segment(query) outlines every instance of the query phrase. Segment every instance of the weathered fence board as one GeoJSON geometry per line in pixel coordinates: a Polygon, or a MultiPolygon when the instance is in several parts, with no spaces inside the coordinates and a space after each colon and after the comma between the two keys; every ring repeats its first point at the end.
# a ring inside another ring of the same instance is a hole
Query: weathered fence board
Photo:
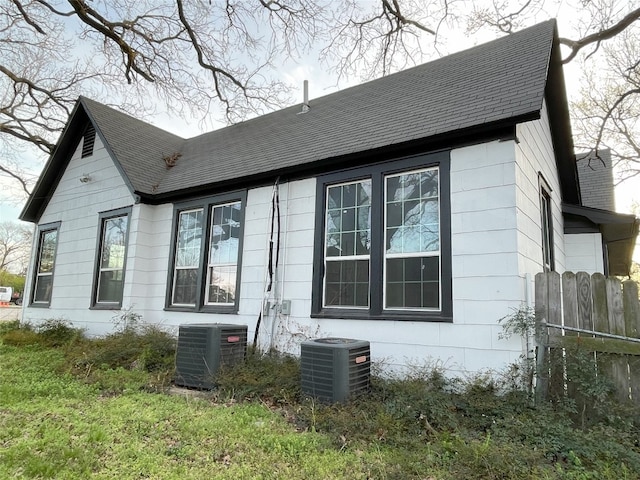
{"type": "MultiPolygon", "coordinates": [[[[633,338],[640,338],[640,307],[638,285],[630,280],[623,282],[623,302],[625,329],[627,336],[633,338]]],[[[640,355],[629,359],[629,373],[630,395],[636,403],[640,403],[640,366],[640,355]]]]}
{"type": "Polygon", "coordinates": [[[617,278],[606,278],[601,274],[597,273],[590,276],[584,272],[566,272],[561,276],[554,272],[536,274],[536,287],[535,298],[537,368],[536,399],[567,395],[577,400],[583,400],[582,396],[571,377],[566,361],[569,357],[569,348],[589,353],[597,368],[593,372],[594,378],[600,374],[615,386],[615,396],[622,401],[633,401],[640,404],[640,341],[640,302],[638,296],[638,285],[631,281],[620,282],[617,278]]]}
{"type": "Polygon", "coordinates": [[[578,327],[587,330],[593,330],[593,321],[592,310],[591,293],[592,289],[591,284],[591,277],[585,272],[578,272],[576,275],[576,279],[578,296],[577,300],[578,314],[578,327]]]}

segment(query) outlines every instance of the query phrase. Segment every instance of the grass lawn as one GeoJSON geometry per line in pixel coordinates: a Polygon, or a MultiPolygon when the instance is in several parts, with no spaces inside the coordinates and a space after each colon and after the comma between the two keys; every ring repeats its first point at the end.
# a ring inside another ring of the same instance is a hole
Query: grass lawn
{"type": "Polygon", "coordinates": [[[615,405],[598,389],[598,397],[587,397],[592,415],[588,424],[576,422],[581,408],[572,402],[533,406],[524,392],[500,388],[490,379],[476,379],[466,383],[448,382],[437,370],[399,380],[373,378],[371,393],[344,405],[322,405],[300,396],[298,362],[283,356],[249,356],[244,365],[219,375],[220,388],[201,397],[166,394],[170,382],[173,341],[152,329],[141,335],[129,330],[100,341],[90,341],[55,321],[41,333],[28,329],[0,332],[0,479],[364,479],[410,479],[433,480],[474,479],[640,479],[640,414],[637,408],[615,405]]]}
{"type": "Polygon", "coordinates": [[[378,478],[379,469],[390,460],[389,454],[373,449],[368,452],[335,449],[327,436],[309,432],[299,432],[280,415],[257,403],[218,405],[202,399],[134,391],[105,396],[94,386],[85,384],[70,376],[56,373],[65,361],[60,351],[0,346],[0,478],[135,479],[148,478],[161,479],[315,479],[348,478],[378,478]]]}

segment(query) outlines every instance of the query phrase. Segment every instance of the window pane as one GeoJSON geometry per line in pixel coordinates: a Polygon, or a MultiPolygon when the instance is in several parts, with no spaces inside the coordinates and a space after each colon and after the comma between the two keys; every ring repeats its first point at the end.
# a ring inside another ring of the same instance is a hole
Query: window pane
{"type": "Polygon", "coordinates": [[[327,209],[325,223],[326,236],[325,241],[325,257],[334,257],[360,255],[368,255],[370,251],[370,205],[371,183],[369,179],[353,183],[328,187],[327,192],[327,209]]]}
{"type": "Polygon", "coordinates": [[[553,265],[552,224],[551,213],[551,200],[548,193],[543,188],[541,195],[541,213],[542,235],[542,243],[543,265],[545,271],[553,270],[554,266],[553,265]]]}
{"type": "Polygon", "coordinates": [[[43,232],[41,237],[40,254],[40,259],[38,271],[40,273],[53,272],[55,250],[57,239],[57,230],[53,230],[51,231],[43,232]]]}
{"type": "Polygon", "coordinates": [[[123,270],[114,270],[112,271],[102,271],[100,274],[97,299],[98,302],[113,302],[118,303],[122,301],[123,285],[123,270]]]}
{"type": "Polygon", "coordinates": [[[101,264],[101,268],[120,269],[124,269],[125,245],[128,221],[128,216],[108,219],[104,223],[103,242],[102,247],[101,264]]]}
{"type": "Polygon", "coordinates": [[[48,230],[40,233],[39,244],[38,262],[36,266],[36,275],[34,281],[35,282],[33,296],[33,302],[50,302],[51,298],[53,275],[52,276],[55,262],[55,254],[58,230],[48,230]]]}
{"type": "Polygon", "coordinates": [[[402,253],[435,252],[439,251],[439,209],[438,186],[438,173],[435,169],[424,171],[387,177],[385,215],[385,240],[387,253],[402,253]]]}
{"type": "Polygon", "coordinates": [[[211,235],[209,249],[209,265],[207,273],[207,304],[233,304],[235,300],[235,292],[237,280],[237,265],[239,250],[240,224],[241,202],[231,204],[212,207],[212,216],[211,235]]]}
{"type": "Polygon", "coordinates": [[[180,213],[177,239],[175,267],[193,267],[199,265],[202,235],[203,209],[188,211],[180,213]]]}
{"type": "Polygon", "coordinates": [[[429,257],[389,258],[386,262],[386,282],[385,287],[386,303],[385,308],[424,308],[435,309],[439,308],[440,284],[440,272],[439,257],[429,257]]]}
{"type": "Polygon", "coordinates": [[[33,302],[49,302],[51,298],[52,282],[53,276],[49,274],[44,275],[39,275],[36,277],[36,281],[34,297],[33,302]]]}
{"type": "Polygon", "coordinates": [[[194,305],[196,300],[197,282],[197,269],[178,269],[175,273],[174,281],[173,302],[175,304],[194,305]]]}
{"type": "Polygon", "coordinates": [[[210,303],[233,304],[235,301],[236,275],[236,266],[229,266],[227,267],[211,267],[209,273],[208,297],[207,301],[210,303]]]}
{"type": "Polygon", "coordinates": [[[103,219],[101,229],[100,262],[98,274],[98,283],[96,295],[96,302],[119,303],[122,301],[123,288],[124,267],[126,252],[126,240],[128,228],[128,215],[103,219]]]}
{"type": "Polygon", "coordinates": [[[369,260],[342,260],[327,262],[325,276],[325,306],[368,307],[369,303],[369,260]]]}

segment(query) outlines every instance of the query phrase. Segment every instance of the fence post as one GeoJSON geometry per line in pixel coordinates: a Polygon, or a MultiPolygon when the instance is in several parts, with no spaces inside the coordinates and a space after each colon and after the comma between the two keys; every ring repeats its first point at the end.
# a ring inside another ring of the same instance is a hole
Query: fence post
{"type": "Polygon", "coordinates": [[[536,374],[535,399],[538,404],[546,400],[548,392],[549,361],[548,360],[548,331],[547,327],[548,311],[548,283],[546,273],[538,273],[535,277],[535,329],[536,351],[536,374]]]}
{"type": "MultiPolygon", "coordinates": [[[[638,295],[638,284],[631,280],[623,281],[623,298],[624,318],[626,335],[633,338],[640,338],[640,303],[638,295]]],[[[629,370],[630,392],[631,399],[636,405],[640,405],[640,359],[637,357],[629,357],[629,370]]]]}
{"type": "MultiPolygon", "coordinates": [[[[563,308],[563,326],[579,328],[579,303],[578,276],[572,272],[564,272],[562,276],[563,308]]],[[[581,395],[579,390],[571,377],[567,375],[566,379],[567,385],[567,394],[569,398],[574,398],[577,406],[585,403],[581,395]]],[[[565,331],[564,335],[568,337],[573,337],[578,336],[578,333],[570,331],[565,331]]]]}
{"type": "MultiPolygon", "coordinates": [[[[557,400],[561,398],[565,395],[564,364],[563,349],[559,346],[551,346],[549,349],[549,392],[553,400],[557,400]]],[[[556,272],[548,272],[548,297],[549,307],[547,320],[550,325],[562,326],[561,275],[556,272]]],[[[548,329],[549,342],[552,343],[554,338],[563,336],[561,330],[557,328],[548,329]]]]}
{"type": "MultiPolygon", "coordinates": [[[[623,305],[621,282],[616,278],[611,277],[606,279],[607,300],[609,325],[609,333],[617,335],[625,336],[625,329],[623,305]]],[[[626,355],[615,355],[611,357],[611,379],[614,384],[616,397],[621,401],[629,402],[629,385],[628,364],[626,355]]]]}

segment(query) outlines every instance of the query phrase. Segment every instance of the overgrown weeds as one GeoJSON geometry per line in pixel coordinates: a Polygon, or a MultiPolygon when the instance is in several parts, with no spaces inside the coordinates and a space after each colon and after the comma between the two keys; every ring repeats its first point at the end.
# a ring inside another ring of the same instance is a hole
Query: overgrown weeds
{"type": "Polygon", "coordinates": [[[84,336],[83,332],[64,319],[50,319],[35,327],[27,323],[23,324],[13,323],[9,326],[4,326],[0,336],[4,344],[15,346],[33,346],[43,348],[61,348],[65,357],[64,369],[89,383],[96,385],[107,393],[117,393],[127,390],[149,389],[155,391],[161,391],[170,386],[173,374],[175,355],[175,337],[156,326],[139,323],[124,323],[121,329],[105,337],[90,339],[84,336]]]}
{"type": "MultiPolygon", "coordinates": [[[[606,383],[593,384],[593,375],[571,375],[582,383],[574,385],[582,392],[582,403],[562,398],[534,406],[530,392],[508,376],[480,375],[465,380],[450,378],[437,366],[418,368],[401,378],[372,376],[370,391],[345,403],[324,404],[304,396],[300,389],[300,366],[297,358],[275,352],[264,354],[248,354],[243,363],[221,369],[217,376],[218,388],[206,397],[210,407],[260,406],[269,408],[276,416],[285,418],[299,432],[320,436],[329,448],[351,458],[376,458],[374,471],[366,474],[376,478],[501,479],[601,479],[640,478],[640,412],[638,408],[616,402],[608,392],[606,383]],[[584,421],[584,405],[589,405],[594,409],[584,421]]],[[[51,321],[45,329],[26,326],[2,332],[4,344],[55,347],[64,357],[65,371],[98,388],[103,396],[111,397],[133,392],[162,390],[169,385],[173,370],[175,339],[160,329],[128,319],[116,333],[100,339],[88,340],[70,325],[51,321]]],[[[564,360],[577,360],[568,367],[589,373],[594,368],[589,355],[570,352],[564,360]]],[[[298,458],[297,443],[282,442],[276,438],[268,441],[270,451],[284,451],[289,458],[298,458]]],[[[215,457],[226,463],[242,454],[229,443],[215,457]]],[[[172,452],[187,451],[180,438],[172,438],[168,449],[172,452]]],[[[251,422],[252,428],[259,429],[264,420],[258,419],[251,422]]],[[[192,441],[205,443],[211,439],[209,431],[207,439],[192,441]]],[[[253,441],[248,437],[237,445],[253,441]]]]}
{"type": "Polygon", "coordinates": [[[546,403],[534,406],[529,391],[515,388],[512,380],[501,381],[494,376],[480,375],[465,381],[449,378],[438,368],[424,368],[402,378],[373,377],[370,391],[343,404],[327,405],[302,396],[299,388],[297,360],[272,354],[249,356],[246,363],[226,370],[220,376],[217,398],[264,402],[286,415],[299,429],[328,435],[337,449],[359,451],[375,447],[395,452],[399,464],[389,465],[386,474],[391,478],[419,478],[426,462],[439,471],[447,471],[447,475],[438,478],[494,479],[549,478],[640,478],[640,448],[638,444],[640,421],[637,408],[615,404],[610,397],[601,396],[598,409],[608,408],[609,417],[600,416],[587,426],[575,421],[575,406],[567,401],[546,403]]]}

